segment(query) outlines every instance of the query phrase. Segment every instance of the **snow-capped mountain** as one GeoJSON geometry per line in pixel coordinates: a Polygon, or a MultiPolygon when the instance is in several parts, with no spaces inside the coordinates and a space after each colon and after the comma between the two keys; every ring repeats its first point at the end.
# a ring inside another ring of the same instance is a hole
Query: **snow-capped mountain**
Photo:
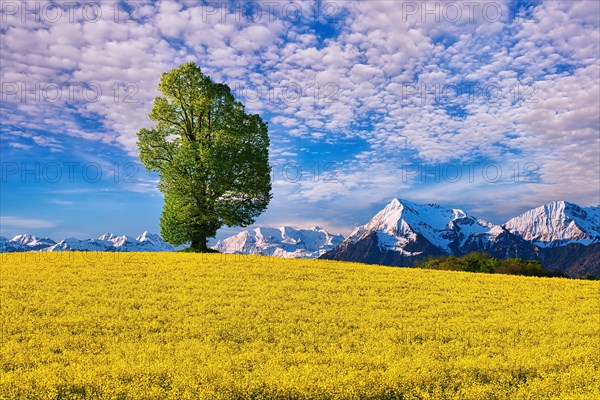
{"type": "Polygon", "coordinates": [[[174,251],[174,247],[171,245],[163,241],[159,235],[149,233],[146,231],[136,238],[125,235],[120,236],[110,233],[106,233],[100,236],[98,240],[103,240],[111,243],[115,250],[116,251],[136,252],[159,251],[174,251]]]}
{"type": "Polygon", "coordinates": [[[130,250],[133,251],[171,251],[178,250],[187,246],[183,245],[176,248],[170,244],[165,242],[160,235],[151,233],[145,231],[136,238],[137,244],[145,249],[143,250],[130,250]]]}
{"type": "Polygon", "coordinates": [[[118,240],[120,238],[126,238],[126,236],[121,236],[121,237],[112,233],[107,232],[107,233],[102,234],[98,239],[103,241],[114,242],[118,240]]]}
{"type": "Polygon", "coordinates": [[[113,246],[121,251],[136,251],[134,250],[129,250],[129,248],[137,246],[137,240],[134,238],[126,235],[118,236],[112,233],[105,233],[99,237],[99,240],[110,242],[113,246]]]}
{"type": "Polygon", "coordinates": [[[600,260],[599,215],[600,207],[583,208],[571,203],[558,202],[539,207],[511,220],[503,226],[498,225],[476,218],[461,210],[446,208],[433,204],[421,205],[405,200],[395,199],[379,212],[365,225],[358,227],[336,248],[320,257],[329,259],[403,266],[412,266],[426,258],[450,255],[461,256],[475,251],[484,252],[496,258],[517,258],[539,260],[545,268],[576,276],[591,274],[600,276],[600,260]]]}
{"type": "MultiPolygon", "coordinates": [[[[340,235],[333,235],[320,227],[306,229],[258,227],[218,241],[212,248],[224,253],[258,254],[283,257],[320,258],[400,266],[411,266],[426,258],[450,255],[461,256],[477,250],[498,258],[517,258],[539,260],[545,268],[562,272],[572,276],[600,275],[600,206],[584,207],[562,201],[549,203],[526,212],[500,226],[475,217],[460,209],[447,208],[433,204],[423,205],[395,198],[366,224],[358,227],[345,239],[340,235]]],[[[174,248],[158,235],[145,232],[136,238],[106,233],[95,239],[65,239],[57,243],[48,238],[41,238],[31,235],[18,235],[11,239],[0,237],[0,252],[47,251],[174,251],[186,246],[174,248]]]]}
{"type": "Polygon", "coordinates": [[[503,227],[472,216],[460,209],[447,208],[434,204],[423,205],[395,198],[366,224],[355,229],[342,244],[322,257],[332,259],[373,263],[410,266],[426,258],[448,255],[462,255],[475,251],[484,251],[491,255],[504,258],[509,257],[535,258],[535,248],[524,240],[510,233],[503,227]]]}
{"type": "MultiPolygon", "coordinates": [[[[340,235],[332,235],[320,226],[309,229],[296,229],[288,227],[283,227],[279,229],[262,227],[252,230],[244,231],[225,239],[218,241],[213,248],[226,253],[241,253],[270,255],[286,257],[315,258],[336,247],[344,238],[340,235]]],[[[170,244],[163,241],[160,235],[150,233],[146,231],[136,238],[125,235],[119,236],[112,233],[106,233],[95,239],[88,239],[66,238],[57,243],[50,239],[45,238],[41,239],[31,235],[20,235],[9,240],[5,238],[0,239],[0,251],[7,252],[38,251],[76,251],[139,252],[170,252],[186,247],[185,245],[176,248],[170,244]]]]}
{"type": "Polygon", "coordinates": [[[110,233],[106,233],[95,239],[88,239],[66,238],[57,243],[51,239],[45,238],[40,239],[31,235],[19,235],[9,240],[2,238],[0,241],[0,251],[5,252],[44,251],[98,251],[149,252],[164,251],[168,252],[176,250],[173,246],[163,241],[160,235],[144,232],[136,238],[124,235],[120,236],[110,233]]]}
{"type": "Polygon", "coordinates": [[[40,250],[41,251],[55,252],[56,251],[113,251],[111,242],[105,240],[95,239],[86,239],[82,240],[75,238],[67,238],[62,240],[54,245],[40,250]]]}
{"type": "Polygon", "coordinates": [[[556,201],[537,207],[509,220],[505,225],[509,231],[541,247],[556,247],[571,243],[579,243],[585,245],[600,242],[600,206],[583,208],[575,204],[564,201],[556,201]]]}
{"type": "Polygon", "coordinates": [[[9,240],[3,237],[0,240],[0,245],[1,251],[6,252],[10,252],[33,251],[42,249],[54,245],[56,242],[49,238],[39,238],[35,236],[27,234],[21,234],[23,235],[18,235],[9,240]]]}
{"type": "Polygon", "coordinates": [[[218,241],[212,248],[223,253],[244,254],[257,254],[273,256],[300,258],[315,258],[331,250],[343,241],[343,236],[331,234],[324,229],[318,226],[308,229],[296,229],[285,226],[280,228],[260,227],[250,230],[246,230],[227,238],[218,241]]]}
{"type": "Polygon", "coordinates": [[[375,215],[366,225],[356,228],[344,242],[345,246],[365,240],[375,240],[380,251],[395,251],[406,257],[426,256],[432,253],[447,254],[460,254],[471,251],[473,248],[492,251],[497,243],[502,243],[511,238],[510,233],[500,226],[469,215],[464,210],[447,208],[434,204],[421,205],[405,200],[401,200],[394,198],[386,207],[375,215]]]}
{"type": "Polygon", "coordinates": [[[376,233],[379,247],[383,250],[395,250],[407,255],[418,255],[419,253],[409,252],[404,249],[408,244],[418,241],[420,236],[436,247],[448,253],[469,243],[475,241],[489,242],[494,240],[506,231],[501,227],[470,216],[462,210],[445,208],[435,204],[420,205],[409,201],[394,198],[387,206],[373,217],[366,225],[356,228],[346,240],[355,243],[371,233],[376,233]]]}

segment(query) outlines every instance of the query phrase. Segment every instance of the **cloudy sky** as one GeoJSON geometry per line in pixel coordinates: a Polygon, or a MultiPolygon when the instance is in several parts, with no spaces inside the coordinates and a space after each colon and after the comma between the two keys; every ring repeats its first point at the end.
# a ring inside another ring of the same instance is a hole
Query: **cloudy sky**
{"type": "MultiPolygon", "coordinates": [[[[584,206],[600,204],[600,1],[282,1],[126,1],[0,1],[1,67],[1,236],[27,232],[59,239],[70,236],[93,237],[107,231],[136,235],[145,230],[157,232],[163,198],[156,189],[157,177],[147,173],[137,159],[136,131],[151,126],[148,116],[161,73],[192,60],[214,80],[227,83],[249,111],[260,114],[269,124],[274,197],[268,210],[257,221],[257,225],[309,227],[317,224],[335,232],[348,233],[354,226],[364,223],[394,197],[461,208],[498,224],[524,210],[554,200],[568,200],[584,206]]],[[[220,237],[233,231],[221,230],[220,237]]]]}

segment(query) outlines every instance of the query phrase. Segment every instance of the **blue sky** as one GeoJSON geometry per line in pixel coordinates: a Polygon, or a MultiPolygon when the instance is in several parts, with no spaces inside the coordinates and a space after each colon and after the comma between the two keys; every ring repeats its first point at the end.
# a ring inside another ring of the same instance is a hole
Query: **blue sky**
{"type": "MultiPolygon", "coordinates": [[[[1,155],[0,234],[7,237],[26,232],[54,238],[98,236],[107,231],[135,236],[145,230],[157,232],[163,197],[156,189],[157,176],[146,173],[137,159],[136,131],[151,126],[148,116],[161,73],[192,60],[216,81],[227,83],[249,111],[260,114],[269,124],[274,197],[268,210],[257,220],[257,225],[307,227],[317,225],[346,234],[354,227],[365,222],[394,197],[461,208],[497,224],[525,210],[553,200],[568,200],[584,206],[600,204],[600,3],[593,1],[283,1],[242,2],[160,1],[99,2],[1,2],[1,61],[0,70],[1,155]]],[[[236,230],[222,229],[221,237],[236,230]]]]}

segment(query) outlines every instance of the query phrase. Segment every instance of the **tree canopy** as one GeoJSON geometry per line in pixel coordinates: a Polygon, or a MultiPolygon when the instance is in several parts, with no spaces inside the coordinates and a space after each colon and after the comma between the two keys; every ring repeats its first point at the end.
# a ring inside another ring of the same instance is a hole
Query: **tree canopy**
{"type": "Polygon", "coordinates": [[[175,246],[190,242],[192,250],[207,251],[207,239],[216,235],[218,229],[223,226],[248,226],[267,208],[271,198],[271,182],[268,150],[269,141],[267,124],[258,115],[247,114],[242,104],[234,98],[227,84],[215,83],[191,61],[162,75],[158,88],[162,95],[155,98],[149,118],[157,123],[154,128],[142,128],[138,133],[138,146],[141,160],[147,170],[158,173],[160,180],[159,189],[164,195],[164,205],[160,221],[161,233],[164,239],[175,246]]]}
{"type": "Polygon", "coordinates": [[[501,259],[494,258],[482,253],[474,252],[461,257],[451,256],[428,259],[416,265],[416,267],[426,269],[445,270],[503,274],[545,277],[563,276],[560,272],[544,269],[539,261],[529,260],[522,260],[517,258],[501,259]]]}

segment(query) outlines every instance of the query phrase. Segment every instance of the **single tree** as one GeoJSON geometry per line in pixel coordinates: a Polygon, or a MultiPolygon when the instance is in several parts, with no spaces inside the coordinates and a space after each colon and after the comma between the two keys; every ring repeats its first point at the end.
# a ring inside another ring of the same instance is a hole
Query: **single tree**
{"type": "Polygon", "coordinates": [[[149,116],[157,125],[152,129],[143,128],[138,133],[138,144],[140,159],[148,171],[157,172],[160,178],[159,189],[164,195],[165,200],[161,220],[161,236],[174,246],[190,242],[192,251],[207,251],[207,239],[215,236],[218,229],[223,226],[248,226],[266,209],[271,197],[271,183],[268,156],[269,141],[267,125],[260,116],[247,114],[242,104],[236,100],[226,84],[215,83],[194,64],[190,62],[162,75],[158,88],[162,95],[155,98],[153,108],[149,116]]]}

